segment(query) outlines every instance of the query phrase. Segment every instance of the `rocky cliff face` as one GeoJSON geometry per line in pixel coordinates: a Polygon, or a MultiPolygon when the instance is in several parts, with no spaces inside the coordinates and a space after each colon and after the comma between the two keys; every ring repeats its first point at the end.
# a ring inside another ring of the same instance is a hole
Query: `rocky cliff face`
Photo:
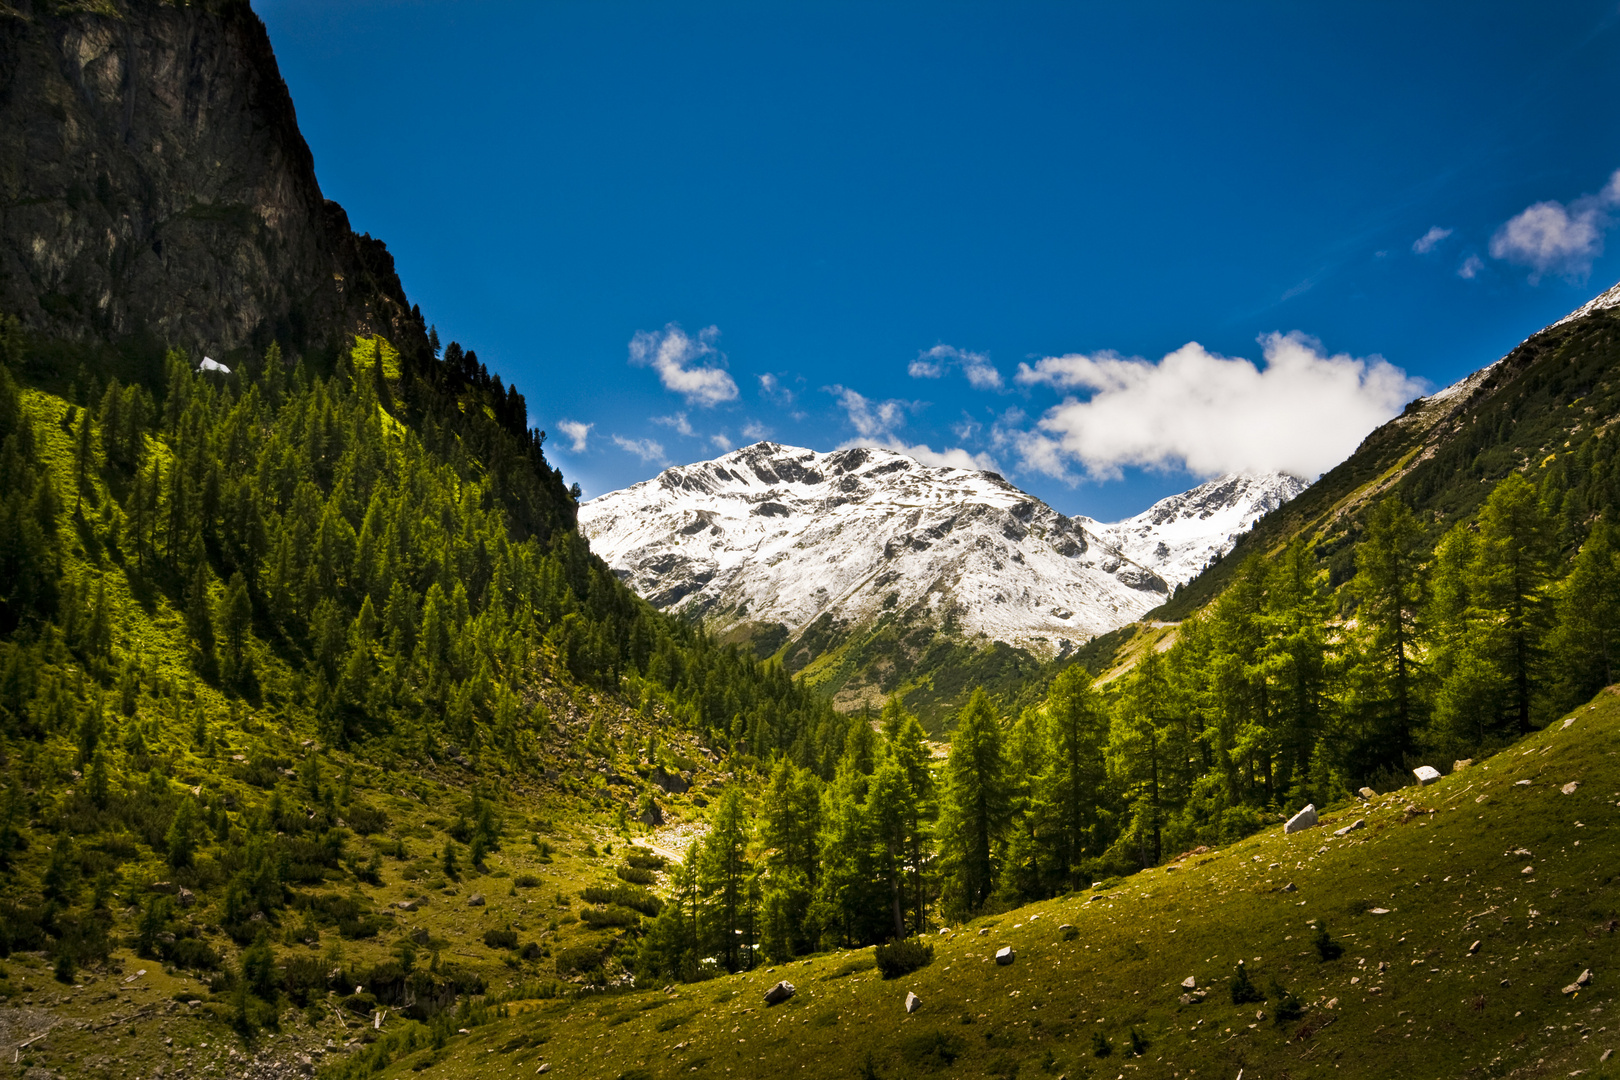
{"type": "Polygon", "coordinates": [[[273,337],[292,349],[315,348],[348,331],[381,332],[413,351],[423,335],[420,318],[409,309],[384,245],[353,234],[341,206],[323,199],[264,26],[244,1],[174,4],[145,0],[106,0],[93,4],[0,0],[0,310],[51,336],[116,340],[137,336],[222,356],[265,346],[273,337]]]}

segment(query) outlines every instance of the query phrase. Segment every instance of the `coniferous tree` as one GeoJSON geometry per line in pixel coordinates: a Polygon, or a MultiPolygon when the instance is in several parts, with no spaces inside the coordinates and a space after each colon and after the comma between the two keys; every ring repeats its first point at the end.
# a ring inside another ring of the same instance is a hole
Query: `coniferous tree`
{"type": "Polygon", "coordinates": [[[720,960],[728,971],[738,971],[742,965],[742,942],[738,941],[747,918],[747,889],[751,871],[749,859],[750,823],[741,791],[735,786],[728,786],[720,800],[703,846],[703,858],[699,865],[699,882],[712,913],[710,927],[718,939],[720,960]]]}
{"type": "Polygon", "coordinates": [[[997,852],[1005,836],[1011,805],[1011,793],[1000,723],[986,692],[977,689],[959,716],[946,765],[940,827],[943,902],[952,916],[965,916],[980,908],[990,896],[999,877],[997,852]]]}
{"type": "Polygon", "coordinates": [[[1422,721],[1419,693],[1421,614],[1427,602],[1427,582],[1422,552],[1423,530],[1416,517],[1398,496],[1382,499],[1369,518],[1366,534],[1356,553],[1357,574],[1349,587],[1358,602],[1357,615],[1362,647],[1374,685],[1369,705],[1381,715],[1368,734],[1368,748],[1377,747],[1391,765],[1398,765],[1413,748],[1416,729],[1422,721]]]}

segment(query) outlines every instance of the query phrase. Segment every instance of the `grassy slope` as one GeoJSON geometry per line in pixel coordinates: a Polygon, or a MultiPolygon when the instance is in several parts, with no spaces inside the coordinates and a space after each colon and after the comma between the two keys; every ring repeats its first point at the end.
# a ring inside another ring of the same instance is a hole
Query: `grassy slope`
{"type": "MultiPolygon", "coordinates": [[[[258,639],[250,645],[267,700],[258,710],[230,700],[192,672],[183,617],[154,585],[106,560],[95,530],[70,523],[72,500],[64,505],[60,557],[67,569],[100,571],[114,609],[114,653],[141,657],[145,674],[134,720],[123,719],[109,701],[107,743],[112,747],[130,723],[155,724],[152,761],[172,782],[243,811],[279,794],[291,807],[307,805],[310,795],[293,775],[306,758],[316,754],[329,787],[347,770],[354,799],[384,811],[389,825],[375,836],[349,836],[345,851],[359,865],[384,852],[380,884],[367,884],[334,870],[323,884],[295,886],[298,897],[341,894],[382,919],[376,935],[346,940],[329,919],[306,925],[295,904],[270,922],[277,963],[309,956],[359,974],[388,959],[406,938],[423,935],[422,967],[436,949],[444,961],[483,978],[492,996],[557,979],[555,953],[575,946],[609,947],[624,931],[591,929],[578,920],[580,890],[591,884],[615,884],[626,838],[614,832],[621,807],[632,818],[625,832],[649,841],[633,818],[638,792],[649,790],[639,752],[656,729],[664,760],[692,768],[694,787],[684,795],[654,794],[669,820],[660,846],[701,821],[705,786],[718,777],[694,734],[678,728],[662,710],[647,718],[617,697],[578,686],[549,655],[536,654],[524,688],[526,715],[542,744],[531,770],[514,770],[487,753],[476,771],[448,763],[404,770],[366,756],[317,746],[313,715],[291,704],[289,664],[258,639]],[[468,865],[466,844],[460,844],[461,878],[447,880],[440,865],[449,829],[477,787],[503,817],[502,842],[480,873],[468,865]],[[484,931],[509,926],[544,951],[529,961],[483,943],[484,931]],[[196,746],[189,725],[194,702],[207,719],[213,745],[196,746]],[[157,684],[180,686],[185,715],[174,717],[157,684]],[[588,749],[588,730],[600,718],[608,744],[588,749]],[[400,911],[397,900],[419,899],[416,912],[400,911]],[[515,888],[520,874],[540,879],[533,887],[515,888]],[[605,767],[623,778],[611,786],[599,770],[605,767]],[[474,892],[487,896],[482,908],[466,904],[474,892]]],[[[229,1026],[229,994],[210,995],[207,974],[173,969],[119,946],[105,965],[81,969],[73,985],[56,982],[45,954],[20,952],[0,963],[0,1045],[14,1046],[47,1030],[50,1036],[17,1052],[18,1076],[35,1065],[71,1075],[148,1075],[155,1065],[186,1065],[205,1074],[222,1068],[244,1045],[229,1026]]],[[[119,828],[79,840],[81,849],[120,865],[112,902],[114,938],[132,937],[149,885],[174,877],[161,856],[119,828]]],[[[334,995],[310,1017],[293,1007],[282,1013],[280,1029],[244,1049],[290,1054],[361,1036],[367,1019],[339,1009],[334,995]]],[[[55,395],[28,389],[23,397],[35,420],[40,455],[56,473],[59,490],[72,490],[72,440],[59,423],[68,405],[55,395]]],[[[192,876],[210,884],[183,915],[234,970],[241,949],[218,929],[222,900],[214,859],[204,853],[192,876]]],[[[33,843],[4,885],[36,891],[51,847],[47,832],[36,827],[33,843]]],[[[70,776],[74,733],[66,731],[14,750],[50,762],[57,775],[70,776]]],[[[145,779],[112,750],[113,786],[131,786],[145,779]]],[[[72,799],[74,782],[67,779],[45,804],[72,799]]],[[[74,665],[52,666],[73,684],[74,665]]]]}
{"type": "MultiPolygon", "coordinates": [[[[837,954],[701,984],[565,1003],[541,1002],[451,1042],[431,1075],[488,1079],[534,1075],[542,1063],[557,1077],[851,1076],[868,1064],[878,1076],[952,1075],[1187,1076],[1506,1076],[1601,1075],[1599,1056],[1620,1041],[1614,997],[1620,974],[1620,838],[1614,830],[1620,778],[1620,696],[1607,692],[1572,717],[1426,789],[1411,788],[1325,813],[1323,827],[1286,837],[1279,826],[1233,846],[1127,879],[1112,888],[1076,894],[961,927],[935,939],[936,961],[911,976],[885,982],[871,969],[870,951],[837,954]],[[1274,978],[1305,1001],[1304,1017],[1278,1026],[1273,1002],[1233,1006],[1225,983],[1241,957],[1262,989],[1274,978]],[[1315,919],[1324,919],[1346,952],[1334,962],[1319,962],[1310,940],[1315,919]],[[799,988],[788,1004],[766,1008],[763,990],[784,976],[799,988]],[[1181,981],[1190,975],[1213,992],[1202,1004],[1180,1005],[1181,981]],[[1133,1026],[1151,1043],[1139,1059],[1124,1056],[1133,1026]],[[1102,1033],[1115,1049],[1105,1061],[1092,1055],[1092,1033],[1102,1033]],[[1560,992],[1588,967],[1595,981],[1577,995],[1560,992]],[[1018,951],[1010,968],[990,962],[1003,944],[1018,951]],[[1368,827],[1336,839],[1332,830],[1364,817],[1368,827]],[[914,1016],[902,1008],[908,990],[925,1002],[914,1016]],[[1079,930],[1071,941],[1058,931],[1067,922],[1079,930]]],[[[433,1055],[424,1049],[393,1068],[401,1076],[433,1055]]]]}

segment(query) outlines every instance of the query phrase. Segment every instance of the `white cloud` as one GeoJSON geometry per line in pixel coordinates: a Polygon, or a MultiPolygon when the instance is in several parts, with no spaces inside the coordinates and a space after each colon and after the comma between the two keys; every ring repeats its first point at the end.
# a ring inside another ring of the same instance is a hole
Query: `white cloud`
{"type": "Polygon", "coordinates": [[[645,439],[628,439],[616,434],[612,439],[620,448],[640,458],[644,461],[657,461],[662,462],[665,458],[665,451],[661,444],[649,438],[645,439]]]}
{"type": "Polygon", "coordinates": [[[894,432],[904,425],[906,414],[913,407],[911,403],[899,400],[874,401],[844,386],[833,386],[826,389],[835,396],[858,435],[840,445],[838,449],[858,447],[879,447],[905,454],[926,465],[977,470],[999,471],[999,467],[991,456],[983,453],[974,454],[960,448],[947,448],[935,450],[925,443],[910,444],[894,432]]]}
{"type": "Polygon", "coordinates": [[[698,366],[697,362],[712,356],[716,363],[723,364],[725,359],[713,343],[719,336],[718,327],[705,327],[694,340],[677,325],[670,323],[660,332],[637,331],[629,345],[630,363],[639,366],[650,366],[656,371],[666,389],[684,396],[688,404],[709,407],[736,399],[739,393],[736,383],[721,366],[698,366]]]}
{"type": "Polygon", "coordinates": [[[756,421],[748,421],[741,430],[744,437],[756,441],[768,439],[771,434],[771,429],[756,421]]]}
{"type": "Polygon", "coordinates": [[[654,423],[673,428],[681,435],[691,437],[696,434],[690,424],[686,413],[678,412],[672,415],[652,418],[654,423]]]}
{"type": "Polygon", "coordinates": [[[1263,336],[1264,368],[1242,358],[1222,358],[1191,342],[1156,362],[1105,353],[1044,358],[1032,366],[1019,364],[1018,383],[1090,391],[1085,400],[1072,396],[1044,413],[1035,431],[998,428],[998,441],[1016,449],[1024,467],[1074,482],[1073,465],[1093,479],[1117,478],[1125,466],[1165,469],[1181,467],[1199,475],[1283,471],[1311,479],[1347,456],[1371,429],[1396,414],[1404,403],[1422,390],[1421,384],[1381,358],[1323,354],[1319,342],[1297,332],[1263,336]]]}
{"type": "Polygon", "coordinates": [[[1493,258],[1530,268],[1532,284],[1545,274],[1554,273],[1571,278],[1580,278],[1590,271],[1593,260],[1602,253],[1604,234],[1613,222],[1607,211],[1620,204],[1620,170],[1616,170],[1599,194],[1583,196],[1567,205],[1551,200],[1533,204],[1503,224],[1492,237],[1489,250],[1493,258]]]}
{"type": "Polygon", "coordinates": [[[1412,252],[1419,254],[1426,254],[1434,250],[1441,241],[1452,235],[1454,229],[1432,226],[1424,235],[1412,243],[1412,252]]]}
{"type": "Polygon", "coordinates": [[[570,449],[577,454],[586,451],[588,436],[594,425],[570,420],[563,420],[558,423],[558,427],[571,441],[570,449]]]}
{"type": "Polygon", "coordinates": [[[768,400],[777,405],[784,408],[792,406],[795,400],[795,393],[782,385],[779,377],[771,373],[765,373],[758,376],[761,394],[768,400]]]}
{"type": "Polygon", "coordinates": [[[977,389],[1001,389],[1004,380],[998,370],[990,363],[986,354],[962,350],[946,344],[939,344],[918,354],[908,367],[908,374],[915,378],[937,378],[942,376],[948,366],[958,365],[972,386],[977,389]]]}
{"type": "Polygon", "coordinates": [[[731,439],[723,432],[710,435],[709,442],[715,446],[723,452],[729,452],[735,445],[731,439]]]}
{"type": "Polygon", "coordinates": [[[1474,279],[1484,267],[1484,263],[1477,254],[1469,254],[1457,270],[1458,276],[1469,280],[1474,279]]]}

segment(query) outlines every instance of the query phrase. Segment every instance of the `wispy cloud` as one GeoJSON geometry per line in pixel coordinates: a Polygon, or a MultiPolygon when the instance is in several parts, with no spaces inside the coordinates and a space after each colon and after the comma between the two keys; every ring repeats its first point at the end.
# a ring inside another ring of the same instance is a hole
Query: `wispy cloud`
{"type": "Polygon", "coordinates": [[[699,363],[706,360],[723,366],[725,358],[714,345],[720,334],[716,326],[707,327],[693,339],[676,324],[670,323],[660,332],[638,331],[629,344],[630,363],[639,366],[650,366],[655,370],[666,389],[684,396],[688,404],[711,407],[737,398],[739,391],[732,377],[720,366],[699,363]]]}
{"type": "Polygon", "coordinates": [[[946,344],[939,344],[922,352],[908,365],[908,374],[915,378],[940,378],[950,366],[959,366],[971,385],[977,389],[1000,389],[1003,385],[1002,374],[990,363],[986,354],[962,350],[946,344]]]}
{"type": "Polygon", "coordinates": [[[1453,229],[1433,226],[1422,236],[1412,243],[1412,252],[1419,254],[1427,254],[1432,251],[1445,239],[1453,234],[1453,229]]]}
{"type": "Polygon", "coordinates": [[[665,460],[665,450],[661,444],[649,438],[637,439],[630,439],[614,434],[613,441],[622,449],[638,457],[644,461],[656,461],[661,462],[665,460]]]}
{"type": "Polygon", "coordinates": [[[784,408],[790,407],[794,404],[795,396],[794,392],[782,385],[780,378],[776,375],[771,373],[765,373],[757,376],[760,386],[760,394],[774,404],[784,408]]]}
{"type": "Polygon", "coordinates": [[[1155,469],[1184,468],[1198,475],[1284,471],[1310,479],[1344,458],[1371,429],[1392,416],[1423,387],[1384,358],[1326,354],[1317,341],[1297,332],[1261,337],[1265,366],[1210,353],[1194,341],[1155,362],[1109,352],[1044,358],[1034,365],[1020,364],[1016,382],[1089,392],[1087,397],[1070,396],[1046,412],[1033,431],[998,425],[997,442],[1015,448],[1025,468],[1075,483],[1075,467],[1092,479],[1118,478],[1127,465],[1155,469]]]}
{"type": "Polygon", "coordinates": [[[757,442],[769,438],[772,433],[771,429],[756,421],[748,421],[741,430],[744,437],[757,442]]]}
{"type": "Polygon", "coordinates": [[[729,452],[735,445],[731,439],[723,431],[710,436],[709,442],[723,452],[729,452]]]}
{"type": "Polygon", "coordinates": [[[1469,280],[1475,279],[1484,267],[1483,260],[1476,254],[1470,253],[1458,267],[1457,273],[1459,277],[1469,280]]]}
{"type": "Polygon", "coordinates": [[[992,456],[983,453],[975,454],[960,448],[947,448],[936,450],[924,443],[909,443],[897,434],[914,404],[896,399],[874,401],[849,388],[835,385],[826,389],[835,397],[858,436],[841,444],[839,449],[861,446],[876,446],[903,453],[926,465],[974,470],[1000,471],[992,456]]]}
{"type": "Polygon", "coordinates": [[[594,425],[570,420],[562,420],[557,425],[559,429],[570,441],[570,449],[577,454],[586,451],[588,436],[594,425]]]}
{"type": "Polygon", "coordinates": [[[1552,200],[1535,203],[1504,223],[1492,237],[1489,250],[1493,258],[1530,268],[1532,284],[1549,273],[1573,279],[1584,277],[1603,248],[1604,235],[1614,222],[1609,212],[1620,204],[1620,170],[1616,170],[1600,193],[1583,196],[1566,205],[1552,200]]]}
{"type": "Polygon", "coordinates": [[[657,424],[673,428],[679,435],[691,437],[697,434],[689,423],[687,414],[683,412],[678,412],[669,416],[653,417],[652,421],[657,424]]]}

